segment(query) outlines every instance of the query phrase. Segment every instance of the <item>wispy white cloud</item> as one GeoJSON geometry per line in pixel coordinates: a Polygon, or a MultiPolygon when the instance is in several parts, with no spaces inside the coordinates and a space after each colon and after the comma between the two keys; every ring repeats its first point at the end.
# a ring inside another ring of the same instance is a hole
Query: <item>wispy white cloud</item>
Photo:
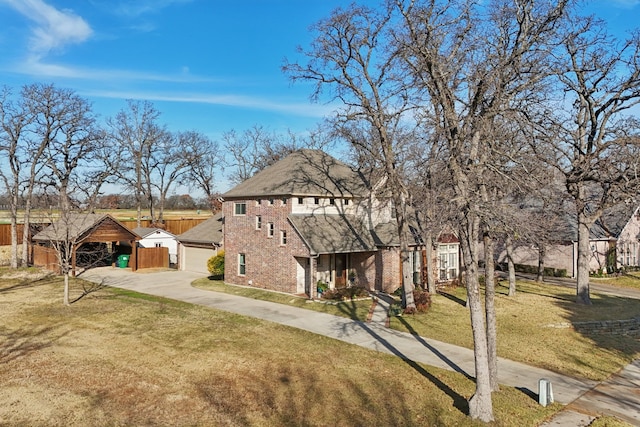
{"type": "Polygon", "coordinates": [[[93,81],[106,83],[111,82],[121,82],[125,81],[134,82],[196,83],[203,83],[220,82],[224,80],[190,74],[188,68],[182,67],[173,74],[165,74],[117,69],[98,69],[64,65],[44,61],[37,57],[31,57],[12,67],[8,67],[8,70],[16,73],[40,77],[53,78],[58,78],[93,81]]]}
{"type": "Polygon", "coordinates": [[[113,10],[119,15],[132,18],[151,13],[155,13],[167,7],[177,4],[183,4],[193,1],[191,0],[126,0],[118,3],[113,10]]]}
{"type": "Polygon", "coordinates": [[[336,106],[296,102],[290,103],[279,101],[269,100],[262,98],[231,94],[220,95],[212,94],[199,94],[190,93],[172,94],[152,92],[139,92],[133,91],[129,92],[117,91],[81,91],[82,96],[119,99],[142,99],[152,101],[184,103],[203,104],[226,106],[289,114],[297,116],[322,118],[330,114],[335,110],[336,106]]]}
{"type": "Polygon", "coordinates": [[[0,2],[6,4],[35,23],[32,32],[29,45],[30,54],[40,57],[55,49],[59,49],[69,44],[80,43],[84,42],[92,35],[93,31],[87,22],[79,16],[69,10],[59,10],[41,0],[0,0],[0,2]]]}

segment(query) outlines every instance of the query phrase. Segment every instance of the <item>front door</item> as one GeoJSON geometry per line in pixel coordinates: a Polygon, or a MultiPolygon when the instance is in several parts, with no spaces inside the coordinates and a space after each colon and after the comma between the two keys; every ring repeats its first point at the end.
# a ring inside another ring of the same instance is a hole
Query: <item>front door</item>
{"type": "Polygon", "coordinates": [[[297,288],[296,293],[301,294],[305,293],[307,286],[306,286],[308,274],[307,272],[309,263],[309,260],[305,258],[300,258],[296,257],[297,265],[297,288]]]}
{"type": "Polygon", "coordinates": [[[347,283],[347,254],[335,254],[335,286],[339,288],[346,287],[347,283]]]}

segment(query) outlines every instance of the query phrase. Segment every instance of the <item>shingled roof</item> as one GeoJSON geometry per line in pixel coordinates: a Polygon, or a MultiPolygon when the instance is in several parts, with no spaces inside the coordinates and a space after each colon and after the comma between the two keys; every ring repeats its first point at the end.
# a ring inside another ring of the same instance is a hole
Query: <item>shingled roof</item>
{"type": "Polygon", "coordinates": [[[210,218],[187,231],[177,236],[178,240],[183,243],[210,244],[214,244],[218,245],[222,243],[223,239],[223,233],[222,222],[223,220],[221,211],[210,218]]]}
{"type": "Polygon", "coordinates": [[[224,194],[222,198],[229,199],[286,196],[323,196],[332,195],[336,197],[366,197],[368,190],[367,182],[361,174],[344,163],[327,154],[320,150],[302,149],[291,154],[283,159],[268,167],[224,194]]]}
{"type": "Polygon", "coordinates": [[[129,240],[138,240],[140,237],[135,233],[127,228],[110,215],[106,214],[93,214],[71,213],[66,218],[57,220],[45,229],[33,236],[33,240],[38,241],[74,241],[79,242],[84,240],[101,228],[108,230],[99,239],[94,241],[129,240]]]}
{"type": "Polygon", "coordinates": [[[376,245],[371,233],[359,219],[352,215],[299,215],[291,214],[288,218],[310,249],[313,254],[344,253],[373,251],[377,250],[376,245]]]}

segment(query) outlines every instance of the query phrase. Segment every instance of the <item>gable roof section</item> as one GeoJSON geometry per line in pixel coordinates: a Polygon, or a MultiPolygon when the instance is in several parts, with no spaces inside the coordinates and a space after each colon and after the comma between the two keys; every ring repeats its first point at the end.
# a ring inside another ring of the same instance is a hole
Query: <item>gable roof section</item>
{"type": "Polygon", "coordinates": [[[40,232],[33,236],[33,240],[40,241],[68,241],[72,242],[89,241],[104,242],[130,240],[139,240],[140,237],[110,215],[106,214],[88,214],[72,213],[65,219],[59,219],[40,232]]]}
{"type": "Polygon", "coordinates": [[[319,150],[303,149],[295,152],[258,173],[251,178],[241,183],[223,195],[225,199],[251,198],[273,196],[323,196],[332,195],[336,197],[366,197],[368,193],[368,187],[365,179],[361,174],[342,162],[319,150]]]}
{"type": "MultiPolygon", "coordinates": [[[[394,220],[389,222],[376,225],[372,233],[376,245],[384,247],[395,247],[400,245],[397,221],[394,220]]],[[[413,226],[409,224],[409,231],[410,235],[408,244],[411,246],[419,246],[423,245],[422,239],[417,229],[413,226]]]]}
{"type": "Polygon", "coordinates": [[[372,237],[370,232],[358,218],[352,215],[299,215],[291,214],[288,218],[293,226],[308,246],[313,255],[333,253],[367,252],[377,250],[375,242],[372,237]]]}
{"type": "Polygon", "coordinates": [[[177,236],[178,240],[183,243],[210,244],[220,245],[223,240],[223,220],[222,213],[218,212],[213,216],[205,221],[177,236]]]}
{"type": "Polygon", "coordinates": [[[139,235],[140,237],[145,238],[159,231],[164,234],[168,235],[168,237],[175,237],[175,235],[167,231],[160,228],[152,227],[137,227],[132,230],[132,231],[139,235]]]}

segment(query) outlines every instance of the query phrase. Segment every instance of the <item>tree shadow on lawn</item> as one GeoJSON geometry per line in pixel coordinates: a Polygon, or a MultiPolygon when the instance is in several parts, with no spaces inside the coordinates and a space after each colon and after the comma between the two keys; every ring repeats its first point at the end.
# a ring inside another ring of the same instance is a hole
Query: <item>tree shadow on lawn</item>
{"type": "Polygon", "coordinates": [[[14,291],[22,289],[31,288],[50,284],[52,279],[54,276],[49,274],[48,275],[35,279],[29,277],[18,279],[16,283],[8,282],[10,283],[2,283],[6,280],[11,280],[11,277],[8,278],[4,277],[0,277],[0,294],[7,292],[14,291]]]}
{"type": "Polygon", "coordinates": [[[20,329],[9,331],[0,329],[0,364],[7,363],[30,354],[51,346],[56,342],[68,334],[68,332],[55,334],[56,326],[47,326],[39,328],[20,329]]]}
{"type": "Polygon", "coordinates": [[[449,293],[442,291],[437,291],[437,295],[441,295],[450,300],[462,306],[466,306],[466,301],[450,293],[449,293]]]}
{"type": "MultiPolygon", "coordinates": [[[[357,321],[358,326],[386,348],[390,353],[398,357],[411,367],[421,375],[432,383],[452,399],[454,407],[467,416],[469,411],[468,401],[465,397],[459,394],[446,384],[405,355],[398,349],[368,326],[366,322],[357,321]]],[[[411,326],[403,322],[413,336],[426,348],[447,364],[453,371],[463,374],[467,379],[476,380],[434,347],[430,345],[411,328],[411,326]]],[[[355,319],[356,317],[354,304],[348,305],[347,304],[339,306],[349,318],[355,319]]]]}
{"type": "Polygon", "coordinates": [[[635,327],[630,324],[627,333],[612,325],[598,327],[597,322],[635,320],[640,323],[640,305],[637,300],[612,295],[592,293],[592,305],[588,306],[582,305],[570,300],[558,300],[554,302],[565,311],[567,321],[573,324],[576,331],[593,342],[597,347],[617,352],[631,358],[635,357],[640,351],[640,338],[638,330],[631,330],[635,327]],[[594,328],[577,326],[586,322],[593,323],[594,328]],[[635,336],[628,332],[635,333],[635,336]]]}

